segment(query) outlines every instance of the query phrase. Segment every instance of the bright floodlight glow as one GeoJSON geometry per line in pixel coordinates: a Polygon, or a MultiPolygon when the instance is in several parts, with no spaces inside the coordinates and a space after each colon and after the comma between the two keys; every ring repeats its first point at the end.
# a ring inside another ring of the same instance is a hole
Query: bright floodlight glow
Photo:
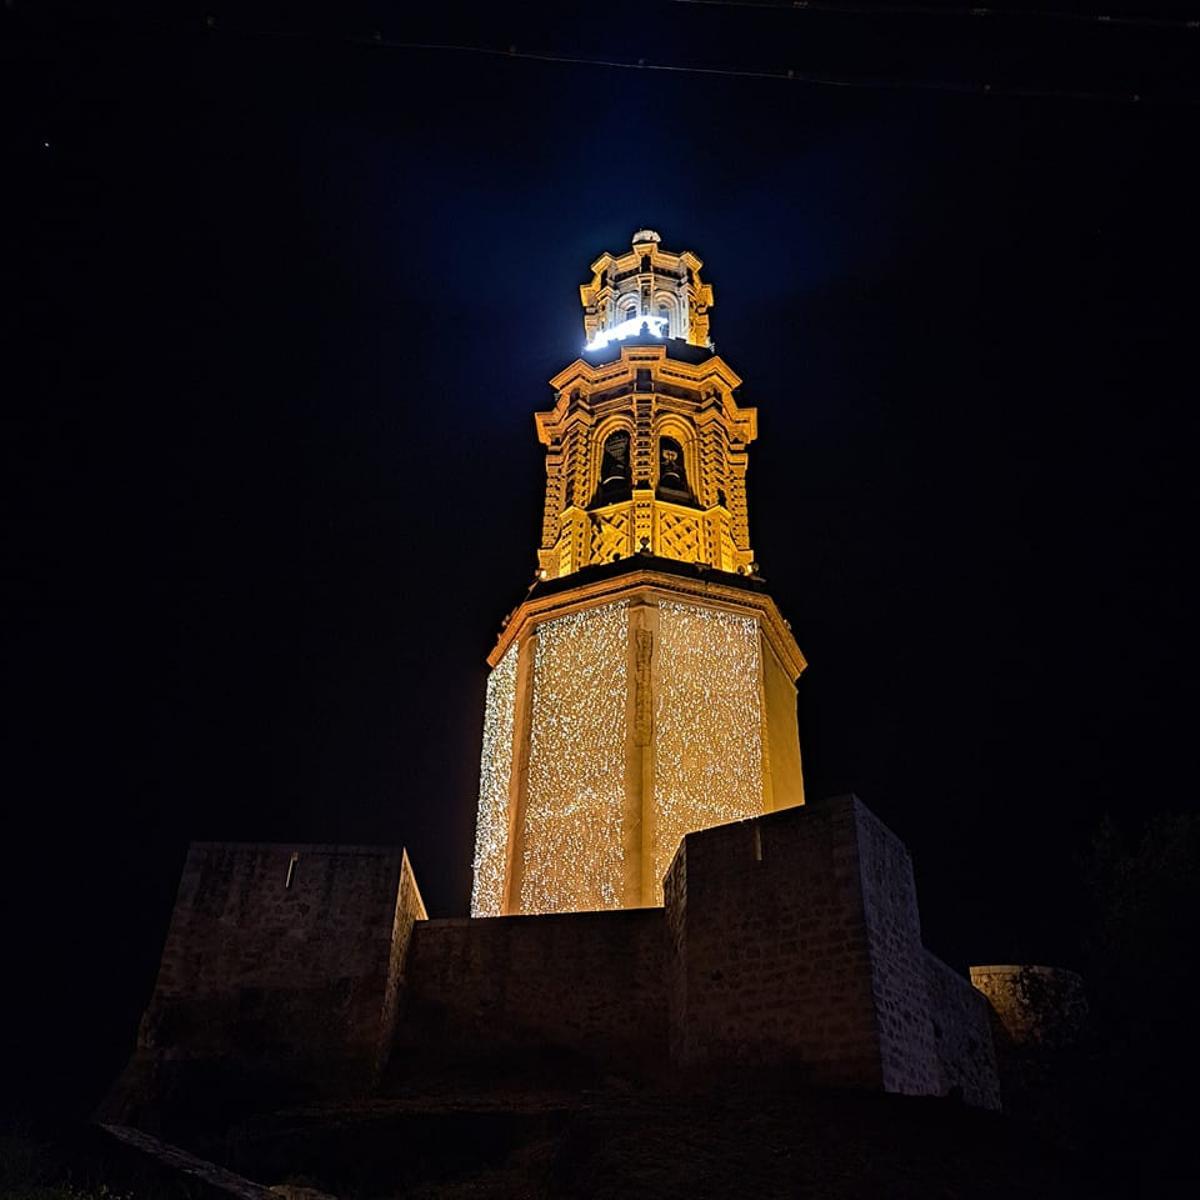
{"type": "Polygon", "coordinates": [[[647,326],[651,335],[657,337],[666,337],[669,322],[668,318],[661,316],[640,315],[625,320],[610,328],[599,330],[590,342],[585,345],[585,350],[591,351],[602,349],[611,342],[638,335],[642,329],[643,325],[647,326]]]}

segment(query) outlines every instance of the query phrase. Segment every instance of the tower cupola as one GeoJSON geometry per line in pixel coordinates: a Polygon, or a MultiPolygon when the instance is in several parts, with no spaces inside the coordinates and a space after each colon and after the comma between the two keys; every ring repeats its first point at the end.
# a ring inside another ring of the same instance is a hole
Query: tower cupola
{"type": "Polygon", "coordinates": [[[701,260],[691,251],[676,253],[662,249],[660,234],[650,229],[640,229],[633,236],[631,249],[617,256],[606,252],[591,264],[593,279],[580,287],[587,351],[600,351],[611,343],[640,335],[682,341],[695,347],[712,348],[709,336],[709,310],[713,303],[712,287],[700,281],[701,260]]]}

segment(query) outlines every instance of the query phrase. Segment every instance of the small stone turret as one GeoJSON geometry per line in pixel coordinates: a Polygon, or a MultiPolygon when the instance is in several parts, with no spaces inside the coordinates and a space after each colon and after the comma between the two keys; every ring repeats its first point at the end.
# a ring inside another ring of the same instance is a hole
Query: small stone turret
{"type": "Polygon", "coordinates": [[[982,965],[969,967],[971,982],[989,1001],[1008,1042],[1015,1047],[1052,1047],[1068,1045],[1079,1040],[1087,1018],[1088,1007],[1082,978],[1075,972],[1061,968],[1033,965],[982,965]]]}

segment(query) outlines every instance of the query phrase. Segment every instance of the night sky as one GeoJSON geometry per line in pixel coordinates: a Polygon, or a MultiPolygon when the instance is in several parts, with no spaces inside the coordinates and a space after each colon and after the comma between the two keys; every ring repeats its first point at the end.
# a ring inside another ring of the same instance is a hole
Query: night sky
{"type": "Polygon", "coordinates": [[[406,844],[432,916],[467,912],[487,651],[533,575],[544,474],[531,416],[583,342],[578,290],[592,260],[646,225],[701,256],[716,293],[712,333],[761,421],[748,480],[752,544],[810,665],[800,684],[800,727],[809,799],[854,790],[906,841],[914,856],[926,944],[953,963],[1079,960],[1078,858],[1104,813],[1134,829],[1154,812],[1195,807],[1196,616],[1186,584],[1195,546],[1198,34],[1020,21],[982,31],[955,18],[854,17],[652,3],[414,16],[400,6],[346,4],[302,24],[239,8],[236,23],[110,5],[103,15],[15,3],[3,12],[8,266],[16,266],[5,358],[5,775],[6,997],[18,1009],[2,1052],[21,1099],[87,1105],[124,1061],[149,990],[189,839],[406,844]],[[803,71],[888,85],[846,87],[390,48],[334,35],[378,29],[397,41],[444,41],[656,63],[803,71]],[[1109,92],[1111,99],[1007,95],[1010,90],[1109,92]]]}

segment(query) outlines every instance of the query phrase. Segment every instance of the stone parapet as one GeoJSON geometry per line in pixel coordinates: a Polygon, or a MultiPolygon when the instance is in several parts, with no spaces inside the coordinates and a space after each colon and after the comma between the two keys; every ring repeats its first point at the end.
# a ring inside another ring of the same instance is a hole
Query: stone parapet
{"type": "Polygon", "coordinates": [[[1088,1009],[1083,981],[1077,973],[1066,969],[1046,966],[1006,964],[969,967],[971,983],[989,1002],[1005,1038],[1014,1047],[1068,1045],[1077,1040],[1083,1031],[1088,1009]]]}

